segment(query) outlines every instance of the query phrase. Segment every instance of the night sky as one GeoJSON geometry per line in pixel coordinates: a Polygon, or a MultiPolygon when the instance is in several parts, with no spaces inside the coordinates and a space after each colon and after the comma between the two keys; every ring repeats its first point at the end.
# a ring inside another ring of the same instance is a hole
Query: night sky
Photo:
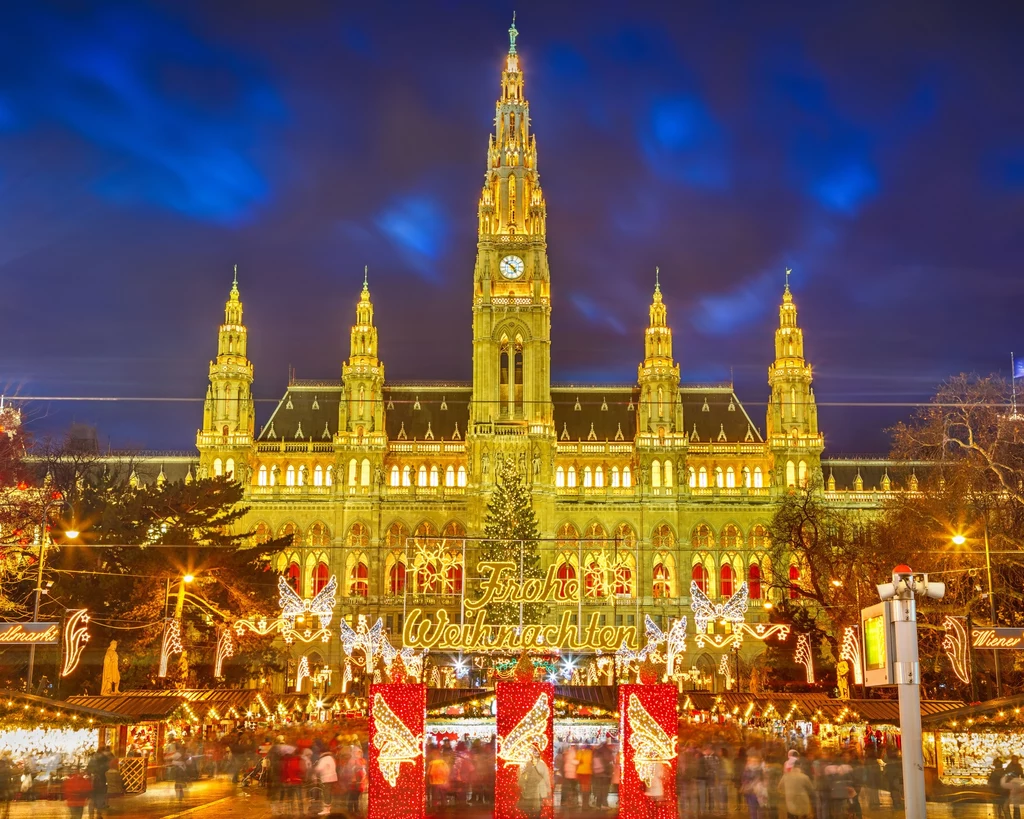
{"type": "MultiPolygon", "coordinates": [[[[32,402],[29,414],[40,433],[80,420],[98,425],[103,441],[152,448],[192,449],[233,264],[237,264],[259,400],[284,393],[289,364],[300,378],[339,378],[364,266],[368,265],[388,380],[470,378],[470,314],[477,203],[513,5],[488,3],[176,2],[163,5],[9,3],[0,32],[0,263],[3,285],[0,378],[8,395],[188,398],[192,402],[32,402]]],[[[553,295],[553,368],[555,381],[634,382],[657,264],[686,381],[735,380],[739,395],[761,429],[783,271],[788,265],[819,402],[911,402],[927,398],[944,377],[964,370],[1009,372],[1010,350],[1024,353],[1021,307],[1024,296],[1024,15],[1020,3],[891,3],[516,3],[519,45],[546,196],[553,295]]],[[[830,453],[887,450],[883,429],[910,409],[824,406],[819,415],[830,453]]],[[[273,407],[259,403],[260,424],[273,407]]]]}

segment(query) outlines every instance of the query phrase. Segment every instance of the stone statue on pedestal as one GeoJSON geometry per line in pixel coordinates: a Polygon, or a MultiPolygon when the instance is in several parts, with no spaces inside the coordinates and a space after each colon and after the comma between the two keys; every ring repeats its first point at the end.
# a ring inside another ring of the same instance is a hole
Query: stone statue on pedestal
{"type": "Polygon", "coordinates": [[[101,695],[112,695],[120,694],[119,686],[120,686],[119,660],[117,652],[117,641],[111,641],[104,656],[102,668],[101,689],[101,695]]]}

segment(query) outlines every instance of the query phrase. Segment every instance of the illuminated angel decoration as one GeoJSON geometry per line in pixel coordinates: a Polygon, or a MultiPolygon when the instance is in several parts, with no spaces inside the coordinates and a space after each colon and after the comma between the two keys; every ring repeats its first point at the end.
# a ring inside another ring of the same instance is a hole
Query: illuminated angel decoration
{"type": "Polygon", "coordinates": [[[809,635],[805,633],[799,635],[796,646],[795,657],[796,662],[803,664],[805,668],[806,678],[807,683],[811,684],[815,682],[814,674],[812,649],[809,635]]]}
{"type": "Polygon", "coordinates": [[[530,709],[505,737],[497,737],[498,746],[497,757],[508,765],[524,766],[531,760],[533,751],[543,752],[547,748],[548,742],[547,729],[551,714],[548,698],[543,692],[530,709]]]}
{"type": "Polygon", "coordinates": [[[633,751],[633,761],[638,776],[649,789],[652,785],[659,765],[668,763],[677,756],[674,738],[670,736],[643,706],[637,694],[633,693],[630,697],[627,709],[627,716],[631,729],[629,744],[633,751]]]}
{"type": "Polygon", "coordinates": [[[863,668],[860,642],[857,627],[848,625],[844,630],[840,654],[840,658],[848,661],[853,671],[854,684],[863,685],[863,668]]]}
{"type": "Polygon", "coordinates": [[[668,631],[664,632],[652,619],[649,615],[645,615],[645,629],[648,640],[648,648],[660,645],[663,641],[666,645],[664,656],[666,667],[666,678],[673,678],[675,671],[675,661],[677,657],[683,655],[686,650],[686,634],[687,618],[683,617],[673,621],[668,631]]]}
{"type": "Polygon", "coordinates": [[[297,693],[301,693],[303,681],[310,676],[310,669],[307,655],[303,655],[300,660],[296,674],[296,682],[295,689],[297,693]]]}
{"type": "Polygon", "coordinates": [[[351,655],[355,650],[360,650],[364,653],[366,670],[371,669],[377,656],[381,654],[385,638],[383,633],[384,629],[383,619],[379,618],[372,628],[367,629],[365,619],[361,618],[356,630],[343,620],[340,623],[340,637],[343,649],[347,655],[351,655]]]}
{"type": "Polygon", "coordinates": [[[966,684],[971,680],[970,657],[968,649],[968,635],[962,619],[946,615],[942,624],[946,632],[942,642],[942,646],[952,666],[954,673],[961,682],[966,684]]]}
{"type": "Polygon", "coordinates": [[[422,753],[422,738],[417,738],[386,702],[379,692],[373,697],[372,712],[376,730],[372,743],[378,752],[377,761],[380,772],[393,789],[396,785],[402,763],[413,763],[422,753]]]}
{"type": "Polygon", "coordinates": [[[223,676],[223,666],[224,660],[234,655],[234,647],[231,629],[225,627],[220,630],[216,649],[214,674],[215,678],[219,678],[223,676]]]}
{"type": "Polygon", "coordinates": [[[728,654],[723,654],[718,669],[718,673],[724,677],[726,689],[731,690],[733,686],[732,668],[731,667],[728,654]]]}
{"type": "Polygon", "coordinates": [[[283,575],[279,577],[278,587],[279,591],[279,605],[282,610],[281,616],[293,630],[297,616],[309,614],[319,619],[321,629],[327,629],[331,622],[336,604],[337,580],[336,576],[332,576],[327,585],[311,599],[302,599],[293,589],[283,575]]]}
{"type": "Polygon", "coordinates": [[[86,608],[73,611],[68,618],[63,631],[63,649],[64,659],[60,676],[65,677],[72,673],[78,665],[86,643],[90,638],[87,626],[89,618],[86,608]]]}
{"type": "Polygon", "coordinates": [[[183,648],[181,637],[181,621],[177,619],[169,619],[165,621],[164,632],[162,641],[160,662],[158,676],[165,679],[167,675],[169,657],[173,654],[180,654],[183,648]]]}
{"type": "Polygon", "coordinates": [[[748,590],[747,583],[743,582],[738,589],[724,604],[714,604],[701,589],[696,581],[691,581],[690,593],[691,597],[691,607],[694,613],[694,620],[698,633],[704,633],[709,622],[720,620],[735,624],[743,623],[748,604],[748,590]]]}

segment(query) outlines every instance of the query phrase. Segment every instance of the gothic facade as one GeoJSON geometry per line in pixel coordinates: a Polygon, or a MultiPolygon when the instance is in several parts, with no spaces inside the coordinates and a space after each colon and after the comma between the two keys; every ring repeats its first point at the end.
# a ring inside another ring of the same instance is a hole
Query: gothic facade
{"type": "Polygon", "coordinates": [[[667,309],[656,281],[643,338],[637,338],[637,382],[623,385],[559,385],[551,383],[551,292],[558,285],[548,265],[546,205],[538,171],[538,154],[512,29],[478,208],[478,241],[471,296],[473,339],[472,383],[390,383],[380,358],[371,292],[365,278],[355,309],[348,354],[337,381],[291,380],[271,416],[257,430],[238,277],[228,297],[197,441],[200,474],[230,475],[244,484],[256,538],[293,534],[293,546],[279,557],[279,567],[307,597],[319,590],[332,574],[339,578],[341,613],[382,616],[398,642],[404,614],[411,605],[448,609],[454,620],[459,616],[459,590],[473,578],[478,539],[499,464],[511,459],[529,483],[543,538],[542,561],[584,585],[587,606],[610,624],[642,624],[643,614],[674,616],[688,612],[691,579],[712,598],[726,597],[748,582],[751,619],[763,619],[770,572],[800,569],[767,565],[767,526],[780,493],[820,477],[826,495],[838,503],[872,507],[892,488],[883,462],[824,461],[812,380],[794,300],[787,283],[780,296],[779,321],[767,377],[768,407],[762,433],[729,384],[681,384],[667,309]],[[413,565],[414,554],[426,545],[447,559],[413,565]],[[616,555],[611,575],[600,555],[616,555]]]}

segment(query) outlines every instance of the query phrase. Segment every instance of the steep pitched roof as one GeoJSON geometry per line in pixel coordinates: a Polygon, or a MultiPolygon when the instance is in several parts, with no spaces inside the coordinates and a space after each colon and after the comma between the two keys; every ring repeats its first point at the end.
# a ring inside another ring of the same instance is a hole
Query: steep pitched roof
{"type": "Polygon", "coordinates": [[[560,385],[551,389],[556,433],[559,440],[631,441],[635,438],[636,426],[636,408],[639,394],[634,387],[624,385],[607,387],[560,385]]]}
{"type": "Polygon", "coordinates": [[[683,408],[683,419],[684,431],[693,439],[703,443],[726,442],[734,443],[751,442],[762,442],[763,438],[736,396],[732,386],[727,384],[713,385],[682,385],[680,391],[683,408]]]}
{"type": "Polygon", "coordinates": [[[257,437],[257,441],[331,441],[337,430],[342,389],[341,381],[293,381],[257,437]]]}
{"type": "Polygon", "coordinates": [[[468,424],[471,386],[457,383],[439,384],[398,384],[385,388],[385,428],[389,440],[452,440],[457,437],[464,441],[468,424]]]}

